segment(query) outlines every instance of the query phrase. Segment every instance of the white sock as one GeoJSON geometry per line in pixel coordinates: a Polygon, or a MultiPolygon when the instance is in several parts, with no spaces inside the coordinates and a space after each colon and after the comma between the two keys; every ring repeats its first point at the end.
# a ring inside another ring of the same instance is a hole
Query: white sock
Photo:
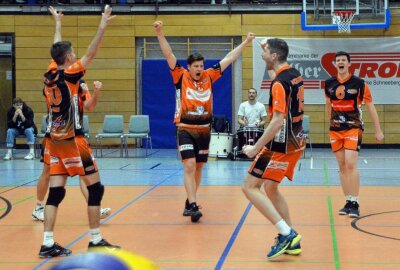
{"type": "Polygon", "coordinates": [[[345,197],[346,201],[351,201],[352,196],[350,195],[346,195],[345,197]]]}
{"type": "Polygon", "coordinates": [[[44,207],[44,201],[40,201],[38,200],[36,204],[36,209],[43,207],[44,207]]]}
{"type": "Polygon", "coordinates": [[[30,154],[34,154],[34,148],[32,147],[30,147],[30,151],[29,152],[30,154]]]}
{"type": "Polygon", "coordinates": [[[9,155],[12,155],[12,149],[8,149],[7,152],[9,155]]]}
{"type": "Polygon", "coordinates": [[[350,196],[350,201],[353,202],[357,202],[358,204],[358,196],[350,196]]]}
{"type": "Polygon", "coordinates": [[[43,245],[44,245],[48,247],[50,247],[54,245],[53,231],[52,233],[52,231],[50,232],[46,232],[45,230],[44,235],[43,245]]]}
{"type": "Polygon", "coordinates": [[[94,229],[90,229],[91,237],[91,241],[94,245],[95,244],[99,243],[102,239],[100,232],[100,229],[98,228],[94,229]]]}
{"type": "Polygon", "coordinates": [[[290,234],[291,228],[283,219],[279,221],[275,224],[275,226],[281,235],[282,235],[286,236],[290,234]]]}

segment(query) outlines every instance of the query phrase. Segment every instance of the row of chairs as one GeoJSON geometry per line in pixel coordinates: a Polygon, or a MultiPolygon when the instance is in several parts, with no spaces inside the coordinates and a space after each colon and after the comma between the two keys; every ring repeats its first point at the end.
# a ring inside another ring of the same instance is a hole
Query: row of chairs
{"type": "Polygon", "coordinates": [[[104,119],[103,128],[103,132],[96,135],[96,141],[95,154],[97,157],[97,150],[100,149],[100,156],[103,156],[102,152],[101,143],[102,139],[113,138],[120,138],[120,156],[123,157],[124,153],[126,157],[129,157],[128,144],[128,139],[135,139],[135,143],[137,146],[137,140],[141,139],[141,145],[144,138],[146,142],[145,150],[146,148],[145,156],[148,157],[148,149],[150,145],[150,155],[152,152],[152,143],[150,133],[150,124],[148,115],[131,115],[130,118],[128,130],[128,133],[124,133],[123,122],[123,115],[105,115],[104,119]]]}
{"type": "MultiPolygon", "coordinates": [[[[105,115],[103,125],[102,132],[95,135],[96,142],[95,145],[95,156],[98,157],[97,152],[100,148],[100,156],[103,156],[101,145],[103,139],[117,138],[120,139],[120,157],[124,156],[129,157],[128,140],[129,138],[135,139],[136,146],[138,138],[141,140],[146,139],[146,150],[145,155],[148,156],[148,149],[150,145],[150,155],[152,152],[152,143],[150,133],[149,115],[131,115],[129,123],[128,133],[124,133],[124,124],[123,115],[105,115]]],[[[42,119],[40,134],[37,134],[37,138],[35,144],[35,149],[40,149],[39,139],[43,138],[46,132],[47,126],[46,115],[44,115],[42,119]]],[[[90,140],[89,129],[90,131],[89,123],[89,119],[87,115],[84,115],[83,122],[83,131],[87,139],[90,140]]]]}

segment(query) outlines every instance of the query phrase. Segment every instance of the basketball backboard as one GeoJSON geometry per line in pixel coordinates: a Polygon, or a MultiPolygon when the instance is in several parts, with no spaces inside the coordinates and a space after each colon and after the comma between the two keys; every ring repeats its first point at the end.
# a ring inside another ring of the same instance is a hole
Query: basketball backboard
{"type": "Polygon", "coordinates": [[[338,26],[337,23],[339,18],[333,14],[338,11],[350,11],[356,13],[350,25],[350,29],[388,29],[390,26],[390,20],[391,16],[388,4],[388,0],[303,0],[303,11],[301,15],[301,26],[304,31],[333,30],[338,30],[338,26]]]}

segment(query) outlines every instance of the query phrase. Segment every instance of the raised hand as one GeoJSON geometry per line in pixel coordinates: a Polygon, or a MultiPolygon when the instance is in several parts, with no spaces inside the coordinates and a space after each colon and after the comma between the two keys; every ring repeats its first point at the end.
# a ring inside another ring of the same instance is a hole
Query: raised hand
{"type": "Polygon", "coordinates": [[[99,91],[102,87],[102,82],[98,81],[94,81],[93,84],[94,87],[94,91],[99,91]]]}
{"type": "Polygon", "coordinates": [[[49,7],[48,9],[51,14],[56,22],[62,21],[61,20],[63,16],[63,14],[61,10],[57,11],[54,7],[50,6],[49,7]]]}
{"type": "Polygon", "coordinates": [[[161,31],[163,27],[163,22],[161,21],[155,21],[153,24],[153,26],[155,30],[157,33],[161,31]]]}
{"type": "Polygon", "coordinates": [[[255,39],[255,34],[251,32],[250,31],[247,35],[246,40],[248,42],[250,42],[255,39]]]}
{"type": "Polygon", "coordinates": [[[101,27],[106,27],[111,20],[117,16],[115,15],[111,15],[112,9],[109,5],[105,5],[104,12],[102,14],[101,27]]]}

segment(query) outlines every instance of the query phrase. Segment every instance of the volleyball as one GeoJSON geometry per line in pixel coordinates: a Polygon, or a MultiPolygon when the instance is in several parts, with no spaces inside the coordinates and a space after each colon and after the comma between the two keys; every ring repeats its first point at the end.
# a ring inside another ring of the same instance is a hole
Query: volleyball
{"type": "Polygon", "coordinates": [[[60,261],[60,262],[52,267],[51,270],[83,269],[92,270],[107,270],[111,269],[116,270],[161,270],[155,263],[144,257],[126,251],[120,250],[116,250],[108,252],[103,250],[98,250],[72,256],[60,261]]]}

